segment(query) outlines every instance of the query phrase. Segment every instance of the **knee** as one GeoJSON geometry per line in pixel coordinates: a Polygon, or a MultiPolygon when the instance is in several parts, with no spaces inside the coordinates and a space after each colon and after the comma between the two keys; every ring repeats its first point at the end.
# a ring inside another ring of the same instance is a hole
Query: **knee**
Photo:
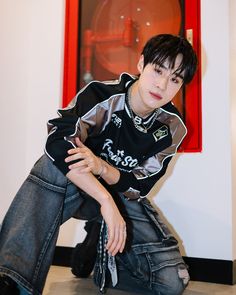
{"type": "Polygon", "coordinates": [[[188,284],[190,278],[186,266],[181,264],[175,267],[171,267],[169,266],[164,269],[160,271],[162,274],[159,273],[157,279],[153,281],[153,294],[158,295],[179,295],[183,294],[184,291],[188,284]]]}
{"type": "Polygon", "coordinates": [[[68,183],[68,180],[65,175],[63,175],[61,171],[54,165],[52,161],[47,155],[43,155],[34,165],[30,172],[31,176],[41,180],[45,183],[47,187],[51,188],[51,184],[57,188],[58,187],[60,191],[66,187],[68,183]]]}

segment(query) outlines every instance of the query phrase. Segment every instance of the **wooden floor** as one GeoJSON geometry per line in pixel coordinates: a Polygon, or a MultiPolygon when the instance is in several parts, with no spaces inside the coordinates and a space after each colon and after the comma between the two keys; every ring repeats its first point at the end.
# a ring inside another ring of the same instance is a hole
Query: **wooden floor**
{"type": "MultiPolygon", "coordinates": [[[[92,279],[79,279],[74,277],[71,272],[69,268],[63,267],[52,266],[50,270],[49,274],[43,294],[44,295],[79,295],[77,294],[86,295],[98,295],[100,294],[96,286],[93,284],[92,279]]],[[[187,289],[184,293],[184,295],[225,295],[236,294],[236,285],[234,286],[222,285],[206,283],[198,282],[190,282],[190,283],[187,289]]],[[[109,295],[131,295],[131,293],[124,292],[115,290],[108,290],[106,294],[109,295]]]]}

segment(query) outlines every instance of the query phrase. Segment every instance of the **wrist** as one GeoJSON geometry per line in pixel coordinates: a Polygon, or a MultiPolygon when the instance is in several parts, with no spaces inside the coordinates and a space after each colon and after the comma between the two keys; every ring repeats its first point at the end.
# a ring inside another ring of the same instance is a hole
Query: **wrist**
{"type": "Polygon", "coordinates": [[[97,174],[98,178],[98,179],[102,178],[103,174],[104,174],[105,166],[101,158],[99,158],[100,164],[100,168],[97,174]]]}
{"type": "Polygon", "coordinates": [[[111,195],[107,194],[103,194],[105,195],[99,195],[99,198],[97,200],[101,206],[105,203],[109,202],[111,199],[112,201],[112,199],[111,195]]]}

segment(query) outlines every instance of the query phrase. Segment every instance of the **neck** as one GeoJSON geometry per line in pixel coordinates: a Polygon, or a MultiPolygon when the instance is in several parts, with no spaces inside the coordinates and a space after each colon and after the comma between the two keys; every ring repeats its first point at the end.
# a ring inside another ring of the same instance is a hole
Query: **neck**
{"type": "Polygon", "coordinates": [[[138,93],[137,82],[136,82],[129,88],[128,93],[128,102],[131,109],[136,115],[140,117],[145,119],[147,117],[152,113],[153,113],[154,110],[147,110],[143,107],[142,107],[139,96],[140,97],[138,93]]]}

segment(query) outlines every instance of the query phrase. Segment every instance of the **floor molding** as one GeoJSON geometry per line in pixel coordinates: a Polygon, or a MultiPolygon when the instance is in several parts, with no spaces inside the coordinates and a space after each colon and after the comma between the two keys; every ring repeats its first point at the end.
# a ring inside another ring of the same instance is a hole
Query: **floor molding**
{"type": "MultiPolygon", "coordinates": [[[[196,281],[208,282],[215,283],[231,285],[236,284],[236,261],[225,260],[211,259],[200,258],[188,257],[183,257],[185,261],[189,268],[189,272],[190,274],[191,280],[196,281]]],[[[66,247],[56,246],[53,262],[53,265],[70,267],[71,256],[73,248],[71,247],[66,247]]]]}

